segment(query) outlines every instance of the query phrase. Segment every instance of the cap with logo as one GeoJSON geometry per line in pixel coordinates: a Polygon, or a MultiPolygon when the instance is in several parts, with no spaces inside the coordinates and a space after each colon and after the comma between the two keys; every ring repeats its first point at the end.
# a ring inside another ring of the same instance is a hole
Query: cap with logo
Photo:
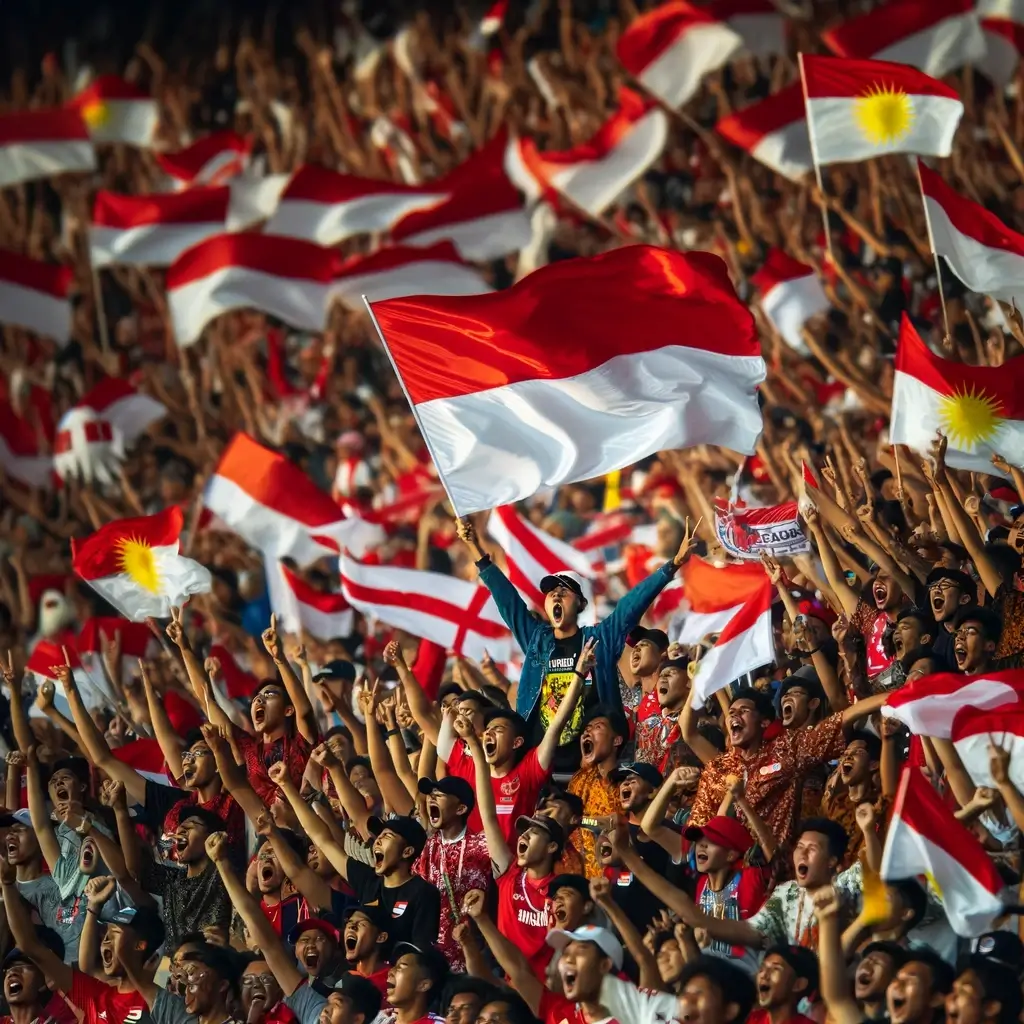
{"type": "Polygon", "coordinates": [[[539,588],[542,594],[546,594],[558,587],[563,586],[570,590],[582,601],[586,601],[583,586],[583,578],[576,572],[566,569],[543,577],[540,581],[539,588]]]}
{"type": "Polygon", "coordinates": [[[385,831],[391,831],[402,837],[414,849],[416,857],[421,853],[426,842],[426,833],[422,826],[413,818],[408,816],[397,816],[385,819],[377,816],[371,816],[367,822],[367,828],[371,835],[376,838],[385,831]]]}
{"type": "Polygon", "coordinates": [[[642,761],[626,762],[609,774],[610,781],[617,784],[631,775],[638,777],[653,787],[660,787],[663,781],[662,773],[654,766],[642,761]]]}
{"type": "Polygon", "coordinates": [[[584,925],[574,931],[560,929],[549,931],[546,940],[548,945],[554,949],[559,951],[563,949],[570,943],[575,941],[595,943],[604,955],[610,958],[616,970],[621,970],[623,965],[624,953],[623,947],[618,939],[612,932],[605,928],[589,925],[584,925]]]}

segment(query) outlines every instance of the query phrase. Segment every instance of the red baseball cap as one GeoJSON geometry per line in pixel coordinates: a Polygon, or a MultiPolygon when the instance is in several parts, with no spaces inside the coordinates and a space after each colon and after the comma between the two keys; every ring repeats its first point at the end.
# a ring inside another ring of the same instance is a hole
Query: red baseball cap
{"type": "Polygon", "coordinates": [[[799,602],[799,609],[800,613],[806,616],[816,618],[823,622],[826,626],[831,627],[837,619],[836,614],[829,608],[817,600],[810,600],[806,599],[799,602]]]}
{"type": "Polygon", "coordinates": [[[685,830],[684,837],[692,842],[705,838],[719,846],[745,854],[753,844],[754,840],[744,825],[735,818],[720,815],[711,818],[702,826],[691,826],[685,830]]]}

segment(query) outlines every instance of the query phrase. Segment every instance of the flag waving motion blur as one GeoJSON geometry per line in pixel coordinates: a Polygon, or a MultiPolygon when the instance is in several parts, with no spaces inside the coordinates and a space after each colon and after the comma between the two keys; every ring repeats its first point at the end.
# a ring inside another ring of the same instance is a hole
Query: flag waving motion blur
{"type": "Polygon", "coordinates": [[[172,607],[180,607],[189,596],[210,591],[212,583],[211,572],[199,563],[179,554],[179,540],[183,525],[183,514],[178,506],[172,507],[155,515],[117,520],[104,526],[80,543],[72,542],[73,567],[77,574],[129,620],[138,622],[150,617],[168,617],[172,607]]]}
{"type": "Polygon", "coordinates": [[[591,478],[635,462],[654,451],[708,443],[752,453],[762,426],[756,391],[766,373],[751,313],[736,297],[723,260],[708,253],[681,253],[634,245],[590,258],[567,260],[536,271],[510,289],[489,295],[457,297],[416,297],[372,304],[373,313],[455,510],[461,515],[517,501],[544,487],[591,478]]]}

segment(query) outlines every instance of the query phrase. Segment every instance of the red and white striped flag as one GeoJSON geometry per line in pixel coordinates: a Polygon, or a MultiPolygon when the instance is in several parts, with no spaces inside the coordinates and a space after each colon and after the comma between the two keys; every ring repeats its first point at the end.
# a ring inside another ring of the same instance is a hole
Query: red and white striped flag
{"type": "Polygon", "coordinates": [[[596,257],[566,260],[539,269],[509,289],[482,296],[399,299],[373,304],[373,313],[454,507],[460,516],[520,500],[544,487],[603,475],[659,450],[712,442],[750,454],[762,427],[755,391],[766,373],[751,313],[736,297],[723,260],[708,253],[681,254],[644,245],[616,249],[596,257]]]}
{"type": "Polygon", "coordinates": [[[903,770],[888,826],[880,873],[883,880],[888,882],[925,877],[930,888],[941,901],[943,911],[952,929],[960,936],[973,937],[990,930],[1003,909],[1002,893],[1004,884],[994,863],[973,833],[958,821],[918,768],[909,764],[903,770]]]}
{"type": "Polygon", "coordinates": [[[295,327],[313,331],[322,330],[325,324],[334,275],[338,264],[337,256],[329,250],[295,238],[284,238],[262,233],[241,232],[216,236],[185,251],[169,268],[166,279],[168,303],[177,342],[184,346],[196,341],[210,321],[226,312],[248,307],[267,313],[295,327]]]}
{"type": "Polygon", "coordinates": [[[415,295],[473,295],[491,292],[492,288],[475,269],[462,261],[451,242],[439,242],[428,249],[402,245],[382,248],[366,256],[355,256],[341,264],[335,273],[330,292],[351,308],[364,309],[362,295],[372,302],[415,295]]]}
{"type": "Polygon", "coordinates": [[[775,648],[771,620],[771,607],[775,594],[775,588],[762,572],[762,582],[722,629],[715,644],[700,661],[692,681],[691,704],[698,709],[712,695],[754,669],[774,662],[775,648]]]}
{"type": "Polygon", "coordinates": [[[121,143],[144,148],[150,147],[153,143],[159,123],[159,108],[157,102],[136,86],[111,73],[96,79],[74,97],[68,105],[80,113],[88,128],[90,137],[97,143],[121,143]]]}
{"type": "Polygon", "coordinates": [[[808,353],[801,332],[804,324],[813,317],[829,309],[831,304],[814,269],[794,259],[779,248],[769,250],[765,263],[751,278],[751,283],[761,292],[760,301],[765,315],[786,343],[802,354],[808,353]]]}
{"type": "Polygon", "coordinates": [[[78,112],[70,109],[52,108],[0,114],[0,188],[28,181],[70,173],[89,171],[96,169],[96,154],[86,126],[78,112]]]}
{"type": "Polygon", "coordinates": [[[449,198],[435,207],[407,214],[391,232],[392,241],[414,246],[428,246],[440,241],[451,240],[463,259],[481,262],[499,258],[521,249],[530,242],[532,235],[530,222],[519,193],[506,174],[504,164],[508,143],[507,131],[503,131],[442,179],[433,183],[435,187],[449,193],[449,198]]]}
{"type": "Polygon", "coordinates": [[[635,19],[620,36],[616,46],[616,53],[621,64],[649,92],[674,109],[685,105],[697,92],[705,75],[719,69],[743,48],[744,40],[724,19],[704,8],[697,8],[682,0],[670,0],[635,19]]]}
{"type": "Polygon", "coordinates": [[[975,366],[943,359],[927,348],[908,318],[904,313],[897,349],[890,426],[891,444],[903,444],[927,454],[937,431],[941,430],[948,439],[946,462],[952,468],[992,473],[991,458],[994,454],[1024,449],[1024,356],[1016,356],[997,367],[975,366]]]}
{"type": "Polygon", "coordinates": [[[482,659],[486,650],[496,662],[508,661],[510,648],[509,633],[488,590],[482,584],[469,582],[444,574],[387,566],[366,566],[347,556],[341,556],[340,567],[342,592],[352,606],[367,616],[471,658],[482,659]]]}
{"type": "Polygon", "coordinates": [[[42,432],[32,420],[16,414],[10,402],[0,402],[0,465],[8,476],[30,487],[45,488],[54,481],[54,460],[52,455],[44,451],[45,439],[42,432]]]}
{"type": "Polygon", "coordinates": [[[498,32],[502,28],[507,11],[509,0],[495,0],[479,23],[478,32],[482,37],[486,38],[498,32]]]}
{"type": "Polygon", "coordinates": [[[945,739],[951,737],[956,714],[963,708],[1024,710],[1024,670],[1010,670],[971,676],[956,673],[938,673],[915,680],[891,693],[881,711],[883,716],[898,719],[914,734],[945,739]]]}
{"type": "Polygon", "coordinates": [[[199,187],[179,192],[136,196],[100,191],[96,196],[89,233],[91,259],[94,266],[101,267],[114,264],[168,266],[192,246],[224,232],[231,191],[225,187],[199,187]]]}
{"type": "Polygon", "coordinates": [[[1024,791],[1024,700],[1016,704],[1006,705],[993,709],[966,707],[957,712],[954,718],[950,737],[956,751],[976,786],[998,788],[991,771],[990,747],[993,743],[1010,753],[1009,777],[1020,793],[1024,791]]]}
{"type": "Polygon", "coordinates": [[[1018,307],[1024,306],[1024,236],[1012,230],[984,207],[961,196],[936,173],[919,160],[918,167],[933,251],[944,257],[950,268],[969,289],[998,299],[1007,303],[1016,302],[1018,307]]]}
{"type": "Polygon", "coordinates": [[[683,621],[680,633],[672,639],[687,645],[697,644],[707,634],[720,631],[730,622],[750,598],[759,592],[765,579],[763,568],[758,564],[729,564],[717,567],[699,558],[691,558],[684,565],[680,574],[684,596],[690,609],[683,621]]]}
{"type": "Polygon", "coordinates": [[[772,0],[714,0],[707,8],[707,12],[727,25],[743,39],[743,53],[758,57],[783,55],[787,52],[786,20],[772,0]]]}
{"type": "Polygon", "coordinates": [[[316,639],[325,642],[350,636],[354,628],[354,611],[343,594],[324,592],[313,587],[281,562],[280,567],[286,593],[283,609],[275,608],[285,631],[297,634],[304,631],[316,639]]]}
{"type": "Polygon", "coordinates": [[[338,173],[316,165],[304,165],[295,173],[282,193],[276,210],[266,225],[266,233],[301,239],[325,245],[334,245],[354,235],[389,231],[403,217],[412,212],[433,207],[447,198],[448,194],[433,187],[417,187],[338,173]]]}
{"type": "Polygon", "coordinates": [[[1024,49],[1024,0],[978,0],[977,11],[987,50],[985,59],[978,68],[999,86],[1005,86],[1012,80],[1024,49]]]}
{"type": "Polygon", "coordinates": [[[306,565],[337,551],[337,546],[326,545],[312,539],[344,519],[341,509],[298,468],[282,455],[264,447],[244,433],[237,433],[226,447],[204,491],[204,504],[222,523],[259,551],[280,558],[291,558],[301,565],[306,565]]]}
{"type": "Polygon", "coordinates": [[[189,146],[174,153],[158,153],[155,158],[161,168],[173,183],[173,187],[180,189],[203,185],[212,186],[222,185],[245,169],[251,150],[251,141],[230,130],[223,130],[204,136],[189,146]]]}
{"type": "Polygon", "coordinates": [[[789,180],[798,181],[813,168],[802,85],[799,81],[760,101],[721,119],[714,128],[718,134],[763,164],[789,180]]]}
{"type": "Polygon", "coordinates": [[[513,183],[534,200],[545,196],[562,195],[574,205],[592,216],[598,217],[661,155],[667,138],[668,126],[667,115],[653,102],[646,101],[635,92],[624,87],[619,91],[619,108],[587,142],[564,151],[540,153],[531,138],[520,138],[511,142],[506,155],[506,170],[513,183]]]}
{"type": "Polygon", "coordinates": [[[57,341],[61,345],[66,343],[70,335],[72,314],[68,294],[75,275],[70,267],[38,261],[11,251],[0,249],[0,323],[16,325],[57,341]]]}
{"type": "Polygon", "coordinates": [[[974,7],[974,0],[890,0],[869,11],[822,33],[822,41],[838,57],[887,61],[913,66],[938,79],[968,63],[981,64],[986,52],[985,42],[974,7]]]}
{"type": "Polygon", "coordinates": [[[494,510],[488,520],[487,531],[505,553],[509,580],[527,602],[537,608],[544,608],[544,596],[538,587],[542,578],[569,570],[581,577],[584,596],[588,602],[587,612],[594,606],[593,589],[589,581],[594,574],[590,560],[584,553],[535,526],[520,515],[512,505],[506,505],[494,510]]]}

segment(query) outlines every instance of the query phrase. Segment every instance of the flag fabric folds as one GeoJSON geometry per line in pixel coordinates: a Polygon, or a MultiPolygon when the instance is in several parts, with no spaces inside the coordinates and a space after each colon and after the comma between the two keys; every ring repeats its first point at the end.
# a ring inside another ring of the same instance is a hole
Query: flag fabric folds
{"type": "Polygon", "coordinates": [[[766,374],[751,313],[736,297],[723,260],[708,253],[681,254],[648,246],[634,246],[542,267],[509,289],[484,296],[398,299],[372,305],[377,325],[411,403],[443,483],[459,515],[515,502],[545,487],[601,475],[659,450],[712,442],[750,454],[762,427],[755,390],[766,374]]]}
{"type": "Polygon", "coordinates": [[[343,594],[320,591],[282,563],[280,567],[287,593],[285,607],[278,611],[282,626],[286,631],[298,634],[303,631],[320,641],[326,642],[351,635],[354,627],[354,611],[343,594]]]}
{"type": "Polygon", "coordinates": [[[1024,49],[1024,0],[978,0],[977,11],[986,46],[985,60],[977,68],[999,86],[1005,87],[1012,80],[1024,49]]]}
{"type": "Polygon", "coordinates": [[[952,140],[965,107],[955,90],[907,65],[871,60],[860,60],[800,55],[812,154],[819,165],[864,160],[887,154],[902,153],[948,157],[952,150],[952,140]]]}
{"type": "Polygon", "coordinates": [[[814,316],[829,309],[830,302],[814,269],[794,259],[778,248],[769,250],[765,263],[751,278],[751,283],[761,291],[760,302],[765,315],[788,345],[802,354],[808,353],[801,332],[804,324],[814,316]]]}
{"type": "Polygon", "coordinates": [[[802,84],[797,82],[762,100],[723,118],[715,126],[715,132],[766,166],[789,180],[800,181],[813,167],[802,84]]]}
{"type": "Polygon", "coordinates": [[[721,631],[751,597],[759,592],[766,576],[760,564],[728,564],[717,568],[700,558],[690,558],[684,565],[681,572],[683,594],[689,606],[679,634],[670,638],[686,645],[697,644],[706,634],[721,631]]]}
{"type": "Polygon", "coordinates": [[[53,339],[63,346],[70,337],[72,313],[68,293],[75,276],[70,267],[42,262],[9,250],[0,249],[0,323],[16,325],[53,339]]]}
{"type": "Polygon", "coordinates": [[[1002,912],[1003,902],[1000,895],[1004,887],[1000,874],[980,842],[967,827],[959,822],[917,767],[908,765],[903,770],[887,831],[880,874],[885,882],[925,877],[930,888],[941,901],[944,914],[953,930],[960,936],[975,937],[989,930],[1002,912]]]}
{"type": "Polygon", "coordinates": [[[203,565],[179,554],[179,540],[183,525],[183,514],[179,506],[172,507],[155,515],[117,520],[104,526],[83,541],[72,540],[72,564],[76,573],[124,616],[134,622],[170,616],[171,607],[180,607],[192,595],[211,591],[212,575],[203,565]]]}
{"type": "Polygon", "coordinates": [[[97,78],[70,100],[69,106],[79,112],[88,127],[89,136],[97,143],[121,143],[148,149],[153,143],[159,123],[159,108],[157,102],[136,86],[113,74],[107,74],[97,78]]]}
{"type": "Polygon", "coordinates": [[[154,158],[176,188],[181,189],[204,185],[212,186],[221,185],[242,172],[247,163],[251,147],[250,141],[230,130],[224,130],[202,136],[191,145],[174,153],[157,153],[154,158]]]}
{"type": "Polygon", "coordinates": [[[928,452],[938,429],[948,438],[946,461],[950,467],[992,473],[991,455],[1000,453],[1021,451],[1024,444],[1024,356],[1016,356],[997,367],[973,366],[944,359],[927,348],[908,318],[904,313],[896,354],[890,430],[891,444],[904,444],[920,452],[928,452]]]}
{"type": "Polygon", "coordinates": [[[86,126],[79,113],[73,109],[51,108],[0,114],[0,188],[63,174],[95,170],[96,154],[86,126]]]}
{"type": "Polygon", "coordinates": [[[1009,777],[1018,790],[1024,793],[1024,700],[1014,704],[1007,704],[992,710],[967,706],[956,713],[951,731],[951,740],[956,751],[976,786],[996,788],[997,784],[991,772],[991,747],[993,743],[1010,754],[1009,777]]]}

